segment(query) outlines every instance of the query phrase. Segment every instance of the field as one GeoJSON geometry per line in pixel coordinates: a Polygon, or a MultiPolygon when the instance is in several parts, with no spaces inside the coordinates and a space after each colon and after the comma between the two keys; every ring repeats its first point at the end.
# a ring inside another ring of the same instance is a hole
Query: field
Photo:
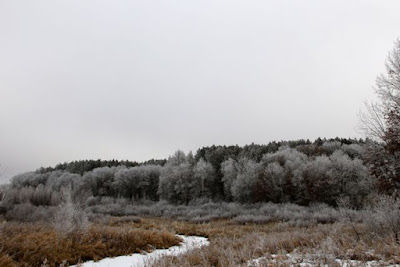
{"type": "Polygon", "coordinates": [[[155,219],[146,223],[162,225],[161,227],[172,229],[178,233],[188,235],[198,235],[207,236],[210,240],[210,246],[201,248],[190,252],[183,256],[164,258],[158,262],[156,266],[248,266],[250,260],[265,256],[270,260],[274,254],[275,261],[269,260],[269,264],[282,266],[295,264],[285,255],[289,253],[297,254],[296,263],[306,262],[311,256],[313,265],[325,264],[340,265],[334,260],[339,259],[347,261],[356,260],[361,264],[374,260],[379,261],[383,264],[400,264],[400,248],[392,243],[390,239],[381,239],[371,238],[367,230],[362,224],[356,225],[357,232],[359,237],[355,234],[353,226],[339,223],[329,224],[318,224],[310,226],[292,226],[287,223],[275,223],[259,224],[251,223],[239,224],[230,220],[220,220],[198,224],[168,220],[155,219]]]}
{"type": "Polygon", "coordinates": [[[0,266],[39,266],[44,263],[48,266],[73,264],[93,259],[98,260],[105,257],[123,255],[176,245],[180,241],[174,234],[205,236],[211,241],[209,246],[195,249],[179,257],[166,257],[156,262],[155,266],[253,266],[249,261],[262,257],[259,265],[278,266],[294,265],[304,262],[311,262],[316,265],[323,264],[339,267],[338,259],[348,262],[352,260],[353,265],[361,265],[366,262],[376,261],[377,265],[400,264],[400,247],[394,243],[390,236],[380,237],[373,235],[363,223],[342,223],[344,222],[295,224],[288,222],[248,222],[222,218],[199,222],[163,217],[105,217],[97,219],[85,232],[62,236],[49,225],[30,223],[4,223],[0,232],[1,251],[0,266]]]}
{"type": "Polygon", "coordinates": [[[167,248],[171,246],[179,244],[181,240],[171,232],[145,226],[141,227],[131,225],[125,222],[120,224],[118,219],[112,219],[108,224],[94,224],[88,228],[85,232],[78,232],[70,234],[66,236],[61,234],[49,225],[41,223],[4,223],[0,232],[0,266],[57,266],[61,264],[68,265],[90,260],[99,260],[105,257],[116,256],[149,251],[160,248],[167,248]]]}

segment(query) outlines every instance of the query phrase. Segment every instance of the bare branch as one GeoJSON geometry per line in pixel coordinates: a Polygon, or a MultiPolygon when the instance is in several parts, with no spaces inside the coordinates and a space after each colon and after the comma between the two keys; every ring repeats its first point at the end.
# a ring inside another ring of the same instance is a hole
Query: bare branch
{"type": "Polygon", "coordinates": [[[387,119],[393,110],[400,110],[400,38],[395,43],[394,49],[390,51],[386,59],[385,66],[386,70],[384,74],[381,74],[376,80],[376,84],[375,91],[379,98],[379,103],[364,103],[365,110],[359,113],[359,120],[360,122],[359,129],[369,137],[378,140],[383,141],[386,130],[387,132],[388,123],[387,119]]]}
{"type": "Polygon", "coordinates": [[[0,186],[0,206],[4,203],[6,202],[7,198],[6,190],[5,186],[0,186]]]}
{"type": "Polygon", "coordinates": [[[375,90],[382,102],[385,108],[392,109],[400,109],[400,38],[395,43],[394,49],[387,55],[385,66],[386,70],[385,74],[379,76],[376,81],[376,86],[375,90]]]}
{"type": "Polygon", "coordinates": [[[383,107],[376,103],[370,102],[372,103],[365,102],[364,104],[365,110],[359,112],[358,117],[359,115],[359,124],[358,128],[369,137],[373,139],[382,141],[384,136],[385,131],[384,112],[383,107]]]}

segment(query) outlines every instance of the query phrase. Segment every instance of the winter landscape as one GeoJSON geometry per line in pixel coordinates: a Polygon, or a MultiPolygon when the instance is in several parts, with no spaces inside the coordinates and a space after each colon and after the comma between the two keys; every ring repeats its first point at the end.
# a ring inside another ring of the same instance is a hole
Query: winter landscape
{"type": "Polygon", "coordinates": [[[275,1],[96,1],[0,1],[0,267],[35,266],[129,267],[134,266],[400,266],[400,40],[399,1],[275,1]]]}

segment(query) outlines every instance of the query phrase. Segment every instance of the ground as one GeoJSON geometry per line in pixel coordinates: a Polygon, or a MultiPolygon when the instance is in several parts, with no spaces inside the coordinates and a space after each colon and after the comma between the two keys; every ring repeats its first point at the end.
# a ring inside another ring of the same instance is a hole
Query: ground
{"type": "Polygon", "coordinates": [[[111,256],[128,255],[134,252],[150,251],[156,248],[166,248],[178,244],[181,240],[174,235],[199,236],[208,237],[210,245],[195,249],[183,255],[165,257],[156,262],[155,266],[252,266],[251,261],[258,258],[261,266],[288,265],[299,264],[311,260],[317,265],[327,264],[340,266],[344,262],[350,262],[356,265],[374,261],[383,265],[400,264],[400,248],[388,238],[379,238],[371,235],[363,224],[350,225],[340,223],[299,226],[281,222],[272,222],[263,224],[247,223],[241,224],[229,219],[216,220],[208,222],[196,223],[173,219],[161,218],[148,218],[134,219],[113,217],[94,224],[88,229],[88,233],[70,237],[61,237],[49,226],[34,224],[26,224],[6,223],[0,234],[1,249],[0,266],[39,266],[46,258],[48,265],[60,264],[65,259],[71,264],[75,264],[79,261],[96,260],[111,256]],[[357,230],[358,236],[353,229],[357,230]]]}

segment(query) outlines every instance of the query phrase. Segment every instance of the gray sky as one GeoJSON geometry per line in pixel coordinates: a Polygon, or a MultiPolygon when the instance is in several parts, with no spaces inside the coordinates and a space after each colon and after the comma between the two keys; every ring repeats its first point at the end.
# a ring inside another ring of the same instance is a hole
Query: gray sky
{"type": "Polygon", "coordinates": [[[10,170],[25,171],[77,159],[125,159],[141,161],[152,158],[165,158],[179,148],[187,151],[214,144],[232,144],[265,143],[275,140],[326,137],[361,137],[356,131],[357,113],[365,99],[373,97],[372,87],[377,75],[383,71],[384,60],[395,39],[400,36],[400,0],[354,1],[345,0],[241,1],[187,1],[76,0],[60,1],[48,0],[28,1],[0,0],[0,162],[10,170]]]}

